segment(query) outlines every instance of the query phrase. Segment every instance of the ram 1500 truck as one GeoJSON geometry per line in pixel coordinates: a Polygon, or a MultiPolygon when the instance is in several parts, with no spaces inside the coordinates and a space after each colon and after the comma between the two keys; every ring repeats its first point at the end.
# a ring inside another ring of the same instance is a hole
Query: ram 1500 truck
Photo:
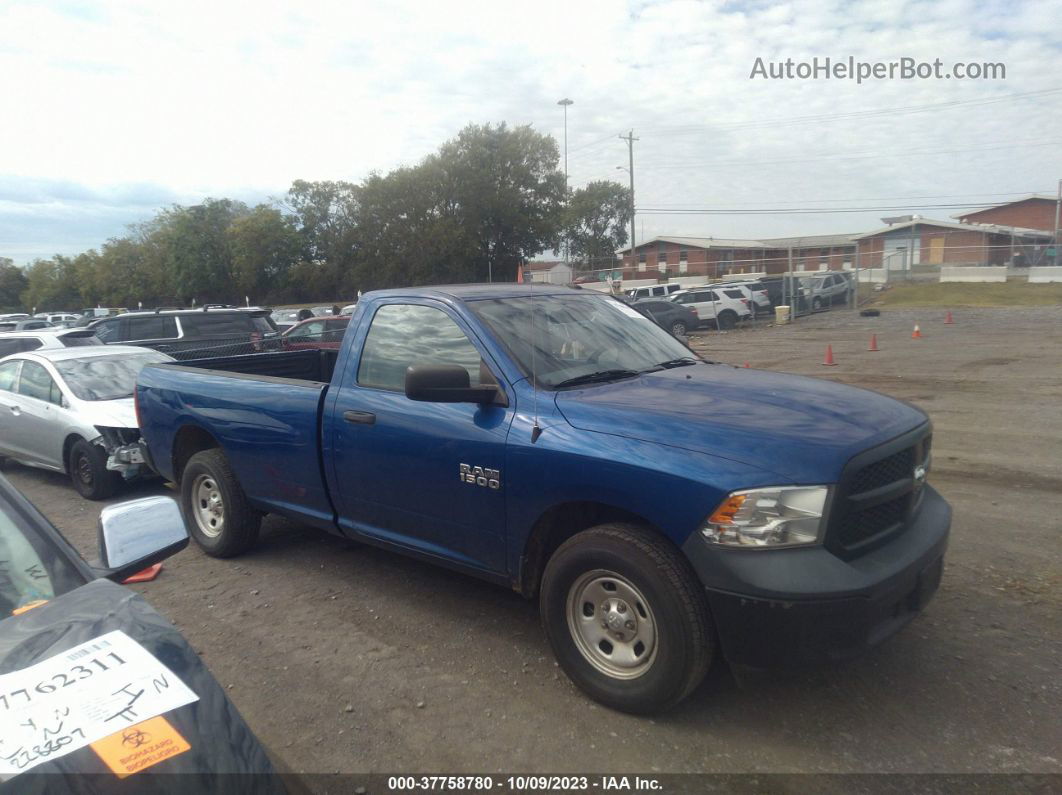
{"type": "Polygon", "coordinates": [[[872,646],[902,627],[925,606],[940,582],[951,508],[925,480],[930,463],[931,422],[918,408],[876,393],[823,380],[727,366],[702,360],[640,313],[608,296],[568,287],[468,286],[379,290],[361,298],[339,350],[281,352],[146,366],[138,377],[137,406],[148,459],[162,476],[178,484],[190,533],[209,555],[238,555],[255,542],[263,514],[274,513],[339,535],[442,563],[538,598],[546,635],[563,670],[591,697],[622,710],[645,713],[675,705],[697,686],[715,657],[756,668],[840,659],[872,646]]]}

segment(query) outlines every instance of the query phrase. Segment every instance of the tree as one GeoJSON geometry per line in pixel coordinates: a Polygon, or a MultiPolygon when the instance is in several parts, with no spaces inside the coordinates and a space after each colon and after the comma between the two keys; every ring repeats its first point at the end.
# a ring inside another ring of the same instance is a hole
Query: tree
{"type": "Polygon", "coordinates": [[[628,242],[628,229],[631,217],[630,189],[615,182],[609,181],[596,181],[572,192],[565,214],[565,230],[572,258],[583,262],[592,268],[610,268],[615,260],[615,252],[628,242]]]}
{"type": "Polygon", "coordinates": [[[15,311],[21,307],[21,296],[28,286],[28,281],[26,275],[21,268],[15,265],[11,259],[5,258],[0,258],[0,311],[15,311]]]}
{"type": "Polygon", "coordinates": [[[469,254],[475,280],[515,281],[517,266],[555,244],[560,231],[565,190],[563,173],[558,170],[559,152],[554,138],[535,132],[529,125],[510,129],[502,123],[497,125],[468,125],[455,139],[445,143],[427,165],[438,169],[441,178],[438,211],[457,219],[472,247],[469,254]]]}
{"type": "Polygon", "coordinates": [[[73,310],[77,308],[81,299],[73,259],[60,255],[55,255],[51,260],[37,259],[28,266],[26,274],[27,285],[22,295],[22,305],[32,311],[33,307],[40,311],[73,310]]]}
{"type": "Polygon", "coordinates": [[[246,295],[256,294],[262,298],[279,286],[285,284],[288,272],[299,257],[301,243],[294,219],[267,205],[258,205],[246,216],[236,218],[227,229],[228,247],[231,255],[232,275],[236,287],[246,295]]]}
{"type": "Polygon", "coordinates": [[[201,302],[212,300],[235,300],[238,292],[232,279],[232,265],[227,233],[228,227],[238,218],[248,214],[247,206],[241,202],[229,199],[208,199],[201,204],[188,207],[175,206],[162,212],[157,220],[162,224],[157,232],[164,253],[165,265],[172,272],[175,290],[185,301],[195,297],[201,302]]]}

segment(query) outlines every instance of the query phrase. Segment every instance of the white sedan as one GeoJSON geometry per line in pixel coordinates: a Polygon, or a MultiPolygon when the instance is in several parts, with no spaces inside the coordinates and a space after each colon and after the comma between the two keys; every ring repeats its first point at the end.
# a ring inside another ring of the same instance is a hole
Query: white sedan
{"type": "Polygon", "coordinates": [[[111,497],[123,480],[138,476],[145,468],[127,448],[140,440],[133,398],[137,374],[144,365],[174,360],[167,354],[139,347],[114,345],[47,349],[11,355],[0,360],[0,455],[28,465],[69,474],[76,489],[86,498],[96,500],[111,497]],[[118,448],[125,448],[119,461],[118,448]]]}

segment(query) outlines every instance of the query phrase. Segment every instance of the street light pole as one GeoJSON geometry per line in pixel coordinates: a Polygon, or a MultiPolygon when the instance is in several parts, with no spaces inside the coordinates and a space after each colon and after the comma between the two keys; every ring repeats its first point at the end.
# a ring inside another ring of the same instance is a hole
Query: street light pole
{"type": "MultiPolygon", "coordinates": [[[[567,149],[567,108],[575,102],[567,98],[563,98],[556,103],[563,107],[564,121],[564,132],[563,136],[564,142],[564,166],[565,188],[565,201],[567,204],[568,196],[568,172],[567,149]]],[[[565,241],[565,263],[568,267],[569,271],[569,280],[571,277],[570,254],[570,243],[566,234],[565,241]]]]}

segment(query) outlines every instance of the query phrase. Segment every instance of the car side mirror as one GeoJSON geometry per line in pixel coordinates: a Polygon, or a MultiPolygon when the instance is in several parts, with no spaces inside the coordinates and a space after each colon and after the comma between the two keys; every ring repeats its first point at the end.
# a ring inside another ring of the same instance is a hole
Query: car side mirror
{"type": "Polygon", "coordinates": [[[101,511],[98,527],[99,564],[93,567],[99,576],[118,582],[183,550],[189,544],[189,536],[177,502],[169,497],[157,496],[133,500],[106,507],[101,511]]]}
{"type": "Polygon", "coordinates": [[[504,406],[508,404],[503,391],[496,386],[486,386],[472,387],[468,371],[463,366],[445,364],[441,365],[413,365],[407,368],[405,379],[405,395],[412,400],[426,402],[490,404],[504,406]]]}

